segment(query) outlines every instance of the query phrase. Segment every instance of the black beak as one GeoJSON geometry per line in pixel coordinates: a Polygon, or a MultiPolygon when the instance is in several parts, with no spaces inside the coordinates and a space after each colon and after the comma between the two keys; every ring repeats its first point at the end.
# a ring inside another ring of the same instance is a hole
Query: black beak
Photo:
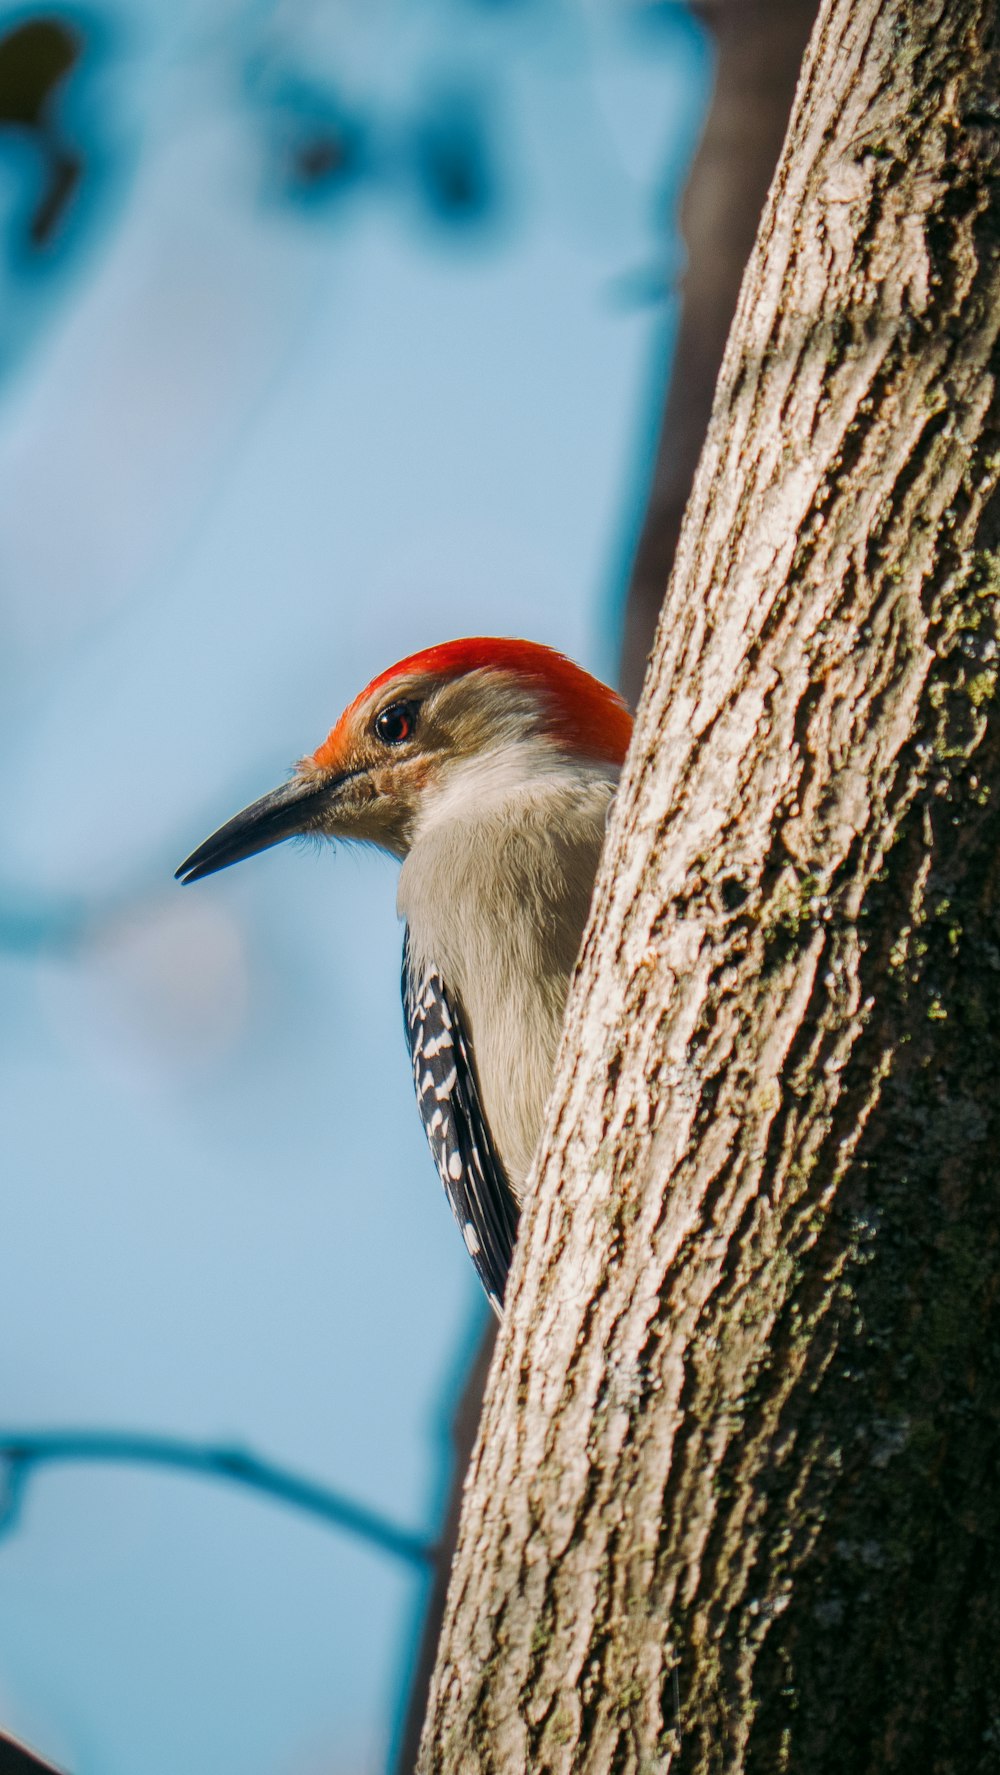
{"type": "Polygon", "coordinates": [[[188,857],[176,872],[176,878],[187,884],[260,852],[290,837],[316,829],[317,817],[331,800],[331,794],[343,780],[319,784],[296,778],[259,799],[224,824],[188,857]]]}

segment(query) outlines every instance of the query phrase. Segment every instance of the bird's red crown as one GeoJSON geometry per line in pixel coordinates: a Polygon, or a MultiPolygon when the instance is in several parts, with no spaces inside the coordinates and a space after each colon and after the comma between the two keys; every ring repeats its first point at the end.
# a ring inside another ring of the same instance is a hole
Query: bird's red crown
{"type": "Polygon", "coordinates": [[[396,679],[426,674],[429,678],[450,679],[481,670],[507,674],[536,688],[550,712],[552,733],[563,745],[582,756],[623,764],[632,732],[632,716],[618,694],[556,650],[541,644],[515,638],[473,637],[452,641],[414,653],[381,673],[352,702],[309,762],[322,769],[335,768],[343,755],[355,715],[374,693],[390,685],[396,679]]]}

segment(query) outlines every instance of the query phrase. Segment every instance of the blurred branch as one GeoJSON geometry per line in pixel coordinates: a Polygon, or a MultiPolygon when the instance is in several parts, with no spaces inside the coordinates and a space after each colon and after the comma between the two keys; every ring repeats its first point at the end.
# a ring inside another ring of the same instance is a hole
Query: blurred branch
{"type": "Polygon", "coordinates": [[[680,324],[646,515],[630,577],[619,685],[632,701],[638,699],[695,469],[707,429],[718,376],[742,278],[785,131],[804,50],[818,8],[815,0],[701,0],[694,8],[713,34],[717,57],[715,88],[706,126],[683,199],[680,224],[688,255],[680,324]]]}
{"type": "Polygon", "coordinates": [[[0,1432],[0,1460],[4,1469],[4,1494],[0,1501],[0,1536],[16,1525],[27,1481],[42,1464],[77,1462],[140,1464],[188,1472],[241,1485],[307,1513],[362,1540],[387,1555],[419,1568],[437,1565],[438,1554],[435,1544],[335,1491],[315,1483],[237,1447],[190,1443],[164,1436],[86,1430],[80,1431],[0,1432]]]}
{"type": "Polygon", "coordinates": [[[44,188],[36,203],[28,228],[28,243],[33,250],[46,246],[54,233],[77,186],[83,169],[83,157],[60,138],[56,111],[61,88],[83,52],[83,39],[78,27],[61,18],[38,16],[18,19],[0,33],[0,131],[14,131],[32,140],[45,171],[44,188]]]}

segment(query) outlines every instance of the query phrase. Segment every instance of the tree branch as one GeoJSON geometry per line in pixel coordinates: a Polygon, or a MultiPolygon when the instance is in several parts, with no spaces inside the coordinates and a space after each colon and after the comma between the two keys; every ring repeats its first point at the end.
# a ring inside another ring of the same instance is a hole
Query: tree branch
{"type": "Polygon", "coordinates": [[[35,1470],[44,1464],[81,1462],[140,1464],[172,1469],[238,1484],[306,1513],[364,1541],[380,1552],[421,1569],[436,1565],[436,1545],[336,1491],[307,1480],[293,1472],[236,1447],[194,1444],[168,1437],[127,1432],[79,1431],[16,1432],[0,1430],[0,1461],[6,1465],[6,1491],[0,1503],[0,1535],[10,1532],[17,1522],[27,1481],[35,1470]]]}
{"type": "Polygon", "coordinates": [[[638,699],[697,464],[710,417],[717,379],[745,267],[785,133],[803,53],[817,10],[817,0],[705,0],[694,6],[712,33],[717,61],[712,104],[681,204],[680,229],[686,251],[682,309],[646,513],[631,572],[622,643],[620,685],[631,703],[638,699]]]}

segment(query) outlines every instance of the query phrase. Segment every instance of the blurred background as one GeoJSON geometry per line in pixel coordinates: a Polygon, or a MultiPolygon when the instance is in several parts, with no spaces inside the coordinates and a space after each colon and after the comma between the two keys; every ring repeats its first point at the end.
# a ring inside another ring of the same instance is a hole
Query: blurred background
{"type": "Polygon", "coordinates": [[[104,0],[90,8],[0,8],[0,1086],[4,1228],[0,1265],[0,1724],[76,1775],[370,1775],[402,1768],[432,1574],[422,1549],[441,1534],[453,1478],[452,1428],[487,1313],[423,1143],[402,1036],[394,867],[384,858],[287,846],[184,892],[171,873],[195,843],[318,744],[346,702],[379,670],[409,651],[463,633],[523,634],[555,645],[636,693],[740,272],[783,125],[803,26],[780,81],[774,40],[754,63],[756,0],[728,40],[673,0],[104,0]],[[677,220],[683,180],[727,65],[742,105],[757,77],[765,140],[749,195],[725,187],[735,125],[706,169],[716,330],[681,403],[693,444],[663,419],[685,261],[677,220]],[[226,1450],[270,1464],[257,1490],[226,1450]],[[339,1521],[345,1499],[373,1520],[339,1521]]]}

